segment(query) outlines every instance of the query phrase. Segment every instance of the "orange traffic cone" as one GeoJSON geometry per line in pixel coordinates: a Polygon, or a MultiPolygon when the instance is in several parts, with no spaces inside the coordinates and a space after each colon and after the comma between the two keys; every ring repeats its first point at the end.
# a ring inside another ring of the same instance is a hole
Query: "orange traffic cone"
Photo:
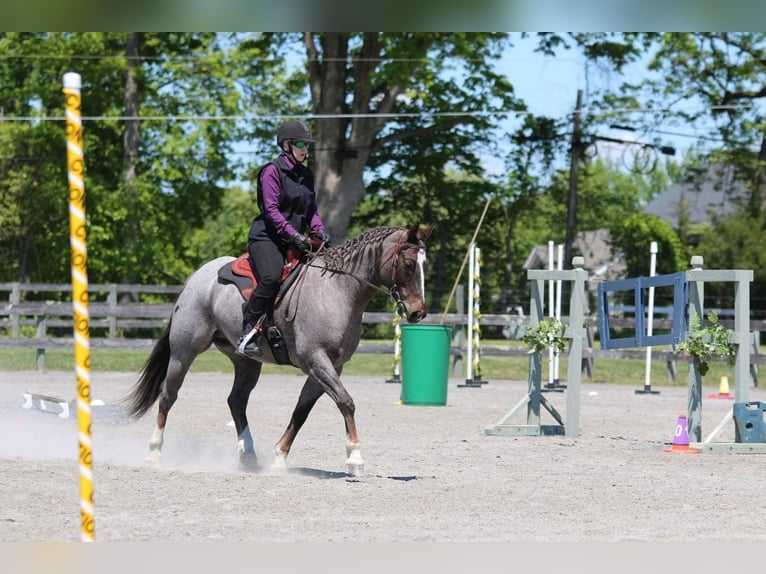
{"type": "Polygon", "coordinates": [[[699,454],[701,450],[689,448],[689,439],[687,425],[687,419],[686,415],[681,414],[678,418],[675,430],[673,442],[671,447],[663,450],[666,452],[671,452],[691,454],[699,454]]]}
{"type": "Polygon", "coordinates": [[[728,376],[724,374],[721,376],[719,390],[718,394],[711,394],[706,397],[709,399],[734,399],[730,394],[729,384],[728,380],[728,376]]]}

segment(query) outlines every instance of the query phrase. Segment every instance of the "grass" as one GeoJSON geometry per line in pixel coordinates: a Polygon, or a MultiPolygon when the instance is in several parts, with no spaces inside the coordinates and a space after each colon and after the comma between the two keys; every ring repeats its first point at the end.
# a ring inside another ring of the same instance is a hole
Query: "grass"
{"type": "MultiPolygon", "coordinates": [[[[583,382],[626,384],[643,388],[645,377],[645,360],[595,359],[591,380],[583,373],[583,382]]],[[[149,354],[150,350],[91,349],[91,370],[138,373],[149,354]]],[[[526,380],[528,376],[528,358],[524,356],[499,357],[486,355],[480,358],[480,378],[489,381],[503,379],[526,380]]],[[[344,367],[344,375],[377,375],[388,378],[393,374],[393,356],[386,354],[357,353],[344,367]]],[[[36,351],[32,349],[0,349],[0,371],[23,371],[36,370],[36,351]]],[[[665,361],[654,360],[651,366],[651,386],[687,385],[688,366],[682,360],[676,363],[676,381],[672,384],[665,361]]],[[[200,355],[191,366],[191,372],[233,373],[233,368],[227,358],[214,349],[200,355]]],[[[74,351],[54,349],[45,352],[44,369],[51,371],[74,370],[74,351]]],[[[726,373],[733,382],[733,368],[722,362],[713,362],[702,384],[717,387],[721,376],[726,373]]],[[[299,370],[289,366],[264,365],[263,374],[299,374],[299,370]]],[[[567,376],[567,363],[565,354],[560,360],[559,379],[565,384],[567,376]]],[[[503,341],[484,341],[485,346],[522,345],[517,341],[503,341]]],[[[544,353],[542,362],[544,383],[548,380],[548,353],[544,353]]],[[[465,360],[462,372],[450,376],[465,377],[465,360]]]]}

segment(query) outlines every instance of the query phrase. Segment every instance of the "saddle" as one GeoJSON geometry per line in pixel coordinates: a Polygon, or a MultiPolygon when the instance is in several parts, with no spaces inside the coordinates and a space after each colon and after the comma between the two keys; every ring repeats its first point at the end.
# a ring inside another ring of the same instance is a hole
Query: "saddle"
{"type": "MultiPolygon", "coordinates": [[[[273,304],[263,318],[262,331],[271,348],[276,364],[291,364],[282,334],[273,322],[273,311],[300,274],[295,271],[303,265],[303,260],[301,256],[296,250],[288,249],[285,265],[283,267],[280,282],[280,288],[273,304]]],[[[236,286],[243,299],[243,308],[250,298],[257,284],[257,280],[253,272],[249,253],[245,253],[221,267],[218,272],[218,283],[223,284],[232,284],[236,286]]]]}
{"type": "MultiPolygon", "coordinates": [[[[245,303],[249,300],[258,282],[253,271],[250,258],[248,253],[244,253],[231,262],[224,265],[218,270],[218,283],[223,284],[233,284],[237,287],[245,303]]],[[[280,289],[274,303],[275,308],[284,294],[298,275],[292,273],[301,266],[302,261],[299,255],[290,248],[287,253],[287,260],[283,268],[280,280],[280,289]]]]}

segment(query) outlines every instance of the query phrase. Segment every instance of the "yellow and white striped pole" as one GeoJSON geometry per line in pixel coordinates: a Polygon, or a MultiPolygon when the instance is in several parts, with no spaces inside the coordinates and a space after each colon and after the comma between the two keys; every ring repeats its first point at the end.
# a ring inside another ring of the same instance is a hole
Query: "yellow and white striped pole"
{"type": "Polygon", "coordinates": [[[460,387],[478,387],[489,382],[482,379],[480,360],[480,322],[481,318],[480,307],[480,269],[482,261],[479,247],[472,243],[470,247],[469,274],[468,321],[467,346],[467,370],[465,383],[457,385],[460,387]]]}
{"type": "Polygon", "coordinates": [[[92,459],[90,393],[90,362],[87,257],[87,240],[85,211],[84,160],[82,143],[81,96],[81,76],[76,73],[66,73],[63,77],[63,89],[65,100],[69,194],[69,208],[74,342],[75,369],[77,388],[77,410],[79,451],[80,507],[82,540],[87,542],[95,540],[92,459]]]}
{"type": "Polygon", "coordinates": [[[472,332],[473,342],[472,346],[474,353],[473,359],[474,379],[483,382],[480,361],[481,352],[480,337],[480,323],[481,319],[480,304],[480,291],[481,285],[480,270],[482,262],[480,247],[475,247],[475,263],[474,268],[475,274],[474,278],[473,313],[473,319],[472,332]]]}
{"type": "Polygon", "coordinates": [[[394,302],[394,314],[392,322],[394,326],[394,355],[392,365],[392,378],[386,380],[387,383],[401,383],[401,374],[400,370],[401,364],[401,331],[400,322],[401,318],[396,311],[397,306],[394,302]]]}

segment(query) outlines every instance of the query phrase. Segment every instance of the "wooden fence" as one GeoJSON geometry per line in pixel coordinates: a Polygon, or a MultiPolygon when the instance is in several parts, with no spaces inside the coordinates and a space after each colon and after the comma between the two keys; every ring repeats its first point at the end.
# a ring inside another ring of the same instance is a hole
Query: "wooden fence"
{"type": "MultiPolygon", "coordinates": [[[[146,334],[165,327],[173,309],[175,299],[184,286],[157,286],[122,284],[89,284],[89,308],[92,348],[133,349],[149,349],[157,339],[146,334]]],[[[44,369],[45,349],[73,348],[71,288],[69,284],[14,283],[0,283],[0,335],[0,348],[37,349],[37,369],[44,369]]],[[[588,317],[586,321],[587,340],[583,346],[583,369],[590,377],[594,358],[645,360],[645,349],[602,350],[594,348],[594,335],[598,327],[598,317],[588,317]]],[[[451,350],[455,373],[466,353],[465,334],[469,317],[465,313],[430,314],[423,323],[452,325],[455,333],[451,350]]],[[[481,314],[481,327],[510,328],[523,334],[529,318],[508,314],[481,314]]],[[[766,321],[751,321],[752,340],[751,359],[753,380],[757,385],[757,364],[766,363],[766,356],[759,354],[760,331],[766,329],[766,321]]],[[[482,345],[481,354],[487,356],[522,356],[527,354],[527,349],[482,345]]],[[[675,379],[675,360],[686,360],[676,352],[653,350],[653,360],[666,361],[671,378],[675,379]]],[[[362,343],[356,350],[360,353],[395,353],[392,341],[388,343],[362,343]]],[[[393,323],[394,314],[389,312],[365,312],[362,319],[365,324],[393,323]]],[[[610,320],[613,326],[630,328],[636,324],[632,318],[610,320]]],[[[653,323],[655,330],[670,327],[670,321],[656,318],[653,323]]]]}

